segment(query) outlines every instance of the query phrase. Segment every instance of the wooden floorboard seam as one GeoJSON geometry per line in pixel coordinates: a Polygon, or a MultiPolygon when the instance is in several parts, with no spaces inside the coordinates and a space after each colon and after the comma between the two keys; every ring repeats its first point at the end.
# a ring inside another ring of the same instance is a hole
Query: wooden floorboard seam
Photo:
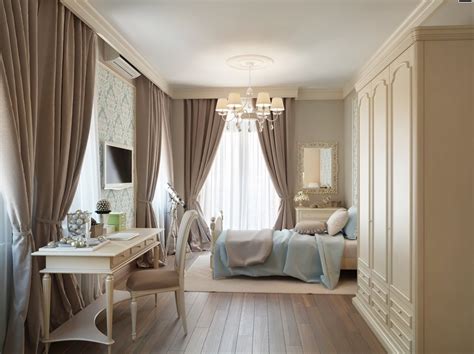
{"type": "MultiPolygon", "coordinates": [[[[137,330],[138,337],[134,343],[131,339],[131,324],[129,302],[118,304],[114,310],[114,338],[113,353],[134,353],[138,354],[155,353],[239,353],[294,353],[298,352],[311,353],[386,353],[383,347],[352,304],[352,295],[271,294],[186,292],[185,297],[188,326],[188,335],[184,336],[181,322],[177,317],[173,293],[166,293],[158,295],[158,305],[155,309],[153,296],[139,299],[138,307],[137,330]]],[[[51,354],[107,353],[107,347],[96,343],[72,341],[71,342],[53,343],[50,350],[51,354]]],[[[201,253],[192,253],[187,255],[187,269],[201,253]]],[[[105,316],[101,316],[97,323],[99,329],[105,332],[105,316]]],[[[173,263],[171,256],[165,269],[172,269],[173,263]]],[[[124,289],[125,279],[116,287],[124,289]]]]}

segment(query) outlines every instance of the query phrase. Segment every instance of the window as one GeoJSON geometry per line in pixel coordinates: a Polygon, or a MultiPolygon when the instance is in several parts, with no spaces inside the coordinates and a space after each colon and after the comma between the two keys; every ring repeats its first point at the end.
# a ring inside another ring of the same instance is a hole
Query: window
{"type": "Polygon", "coordinates": [[[91,211],[91,212],[95,211],[96,204],[100,197],[100,188],[99,145],[97,121],[94,108],[93,111],[87,145],[82,166],[81,169],[79,181],[75,195],[70,207],[69,212],[73,212],[79,209],[91,211]]]}
{"type": "MultiPolygon", "coordinates": [[[[78,184],[77,189],[70,207],[69,212],[73,212],[79,209],[89,211],[93,213],[96,209],[96,204],[100,197],[100,177],[99,154],[99,149],[98,130],[95,109],[93,110],[90,129],[85,153],[78,184]]],[[[84,300],[87,305],[96,299],[102,292],[102,281],[100,276],[96,275],[80,274],[75,274],[76,278],[84,300]]],[[[67,218],[65,218],[63,228],[67,228],[67,218]]]]}
{"type": "Polygon", "coordinates": [[[225,129],[214,161],[207,179],[200,194],[200,203],[207,222],[222,209],[224,213],[224,227],[241,230],[251,229],[272,228],[276,220],[280,201],[270,177],[259,142],[258,133],[255,129],[244,129],[239,133],[234,126],[225,129]]]}
{"type": "MultiPolygon", "coordinates": [[[[167,122],[163,122],[162,129],[162,137],[161,150],[160,163],[157,183],[153,203],[153,208],[157,219],[158,227],[168,229],[169,220],[168,213],[170,206],[167,188],[167,183],[172,183],[172,167],[171,148],[171,144],[167,122]]],[[[159,236],[163,245],[165,245],[165,232],[161,232],[159,236]]]]}

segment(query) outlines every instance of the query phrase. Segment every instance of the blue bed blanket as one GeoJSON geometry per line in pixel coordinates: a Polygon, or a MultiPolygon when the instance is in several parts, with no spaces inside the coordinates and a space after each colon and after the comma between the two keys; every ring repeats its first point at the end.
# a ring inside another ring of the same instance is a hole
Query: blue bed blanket
{"type": "Polygon", "coordinates": [[[225,246],[227,231],[223,231],[215,243],[213,277],[216,279],[241,275],[254,277],[269,276],[291,276],[306,282],[315,283],[323,283],[327,288],[332,289],[337,285],[339,279],[341,262],[344,246],[344,239],[342,234],[337,236],[319,235],[313,236],[300,234],[292,230],[273,231],[273,246],[271,254],[264,263],[245,267],[236,267],[232,268],[228,266],[228,259],[225,246]]]}

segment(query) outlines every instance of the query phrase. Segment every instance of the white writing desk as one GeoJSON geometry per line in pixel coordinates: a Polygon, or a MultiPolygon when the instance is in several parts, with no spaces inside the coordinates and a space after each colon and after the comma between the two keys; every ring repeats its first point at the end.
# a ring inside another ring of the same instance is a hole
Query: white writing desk
{"type": "Polygon", "coordinates": [[[125,291],[114,290],[114,273],[150,250],[154,250],[154,267],[158,268],[159,264],[160,244],[158,240],[158,235],[163,229],[132,229],[127,231],[139,232],[139,236],[127,241],[113,241],[94,251],[69,251],[45,250],[34,252],[32,256],[44,256],[46,260],[46,267],[40,272],[44,274],[42,279],[44,300],[43,306],[44,320],[44,336],[42,340],[46,346],[46,354],[49,349],[49,344],[53,342],[75,340],[96,342],[108,345],[108,352],[111,353],[111,347],[114,342],[112,336],[113,304],[130,299],[129,292],[125,291]],[[105,281],[106,293],[93,302],[51,333],[49,332],[50,316],[51,280],[51,274],[102,274],[106,275],[105,281]],[[104,309],[106,310],[107,326],[107,336],[99,331],[95,324],[95,319],[104,309]]]}

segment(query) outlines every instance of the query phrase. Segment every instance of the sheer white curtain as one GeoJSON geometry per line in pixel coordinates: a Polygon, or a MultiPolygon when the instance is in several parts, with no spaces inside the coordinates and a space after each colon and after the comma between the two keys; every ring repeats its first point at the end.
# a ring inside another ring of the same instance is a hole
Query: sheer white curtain
{"type": "Polygon", "coordinates": [[[224,213],[224,227],[239,230],[272,228],[276,219],[280,201],[269,175],[258,138],[258,132],[252,128],[249,132],[246,126],[240,133],[232,126],[225,129],[212,168],[200,194],[200,202],[207,222],[222,209],[224,213]]]}
{"type": "Polygon", "coordinates": [[[10,296],[12,267],[11,251],[12,233],[11,223],[4,205],[4,201],[0,193],[0,288],[2,289],[0,292],[0,353],[3,348],[8,320],[8,313],[10,296]]]}
{"type": "MultiPolygon", "coordinates": [[[[88,140],[83,163],[77,189],[69,211],[73,212],[79,209],[94,212],[97,202],[100,198],[100,176],[99,153],[99,145],[97,121],[94,108],[88,140]]],[[[76,275],[85,303],[88,304],[100,295],[102,291],[100,278],[95,275],[81,275],[76,275]]]]}
{"type": "Polygon", "coordinates": [[[78,209],[91,211],[95,211],[96,204],[100,197],[100,177],[99,154],[99,146],[97,120],[94,113],[93,115],[86,150],[77,189],[70,208],[70,212],[76,211],[78,209]]]}
{"type": "MultiPolygon", "coordinates": [[[[158,223],[158,227],[163,228],[167,228],[169,225],[168,210],[169,212],[169,198],[166,189],[167,183],[173,184],[173,174],[171,152],[171,144],[168,127],[166,126],[167,122],[164,122],[162,132],[162,141],[160,163],[157,184],[153,201],[153,207],[158,223]]],[[[165,246],[165,232],[160,233],[160,242],[165,246]]]]}

